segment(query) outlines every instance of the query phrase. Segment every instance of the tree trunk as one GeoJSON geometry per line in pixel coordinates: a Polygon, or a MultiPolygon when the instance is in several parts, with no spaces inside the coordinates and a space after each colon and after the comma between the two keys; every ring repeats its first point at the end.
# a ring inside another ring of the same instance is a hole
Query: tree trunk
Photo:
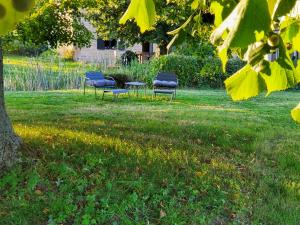
{"type": "Polygon", "coordinates": [[[13,165],[16,161],[18,157],[18,152],[21,142],[20,138],[14,133],[11,122],[7,114],[5,108],[4,91],[4,87],[3,64],[3,54],[1,46],[1,40],[0,42],[0,171],[5,168],[7,168],[13,165]]]}

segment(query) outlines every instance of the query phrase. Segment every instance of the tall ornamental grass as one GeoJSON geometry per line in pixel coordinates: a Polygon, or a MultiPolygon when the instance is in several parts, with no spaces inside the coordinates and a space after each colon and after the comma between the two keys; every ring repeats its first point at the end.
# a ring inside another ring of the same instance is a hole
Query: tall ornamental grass
{"type": "Polygon", "coordinates": [[[99,65],[93,64],[87,64],[64,61],[56,58],[52,59],[31,58],[17,57],[6,57],[4,64],[4,76],[5,90],[12,91],[34,91],[49,90],[72,89],[77,89],[82,87],[84,79],[84,75],[86,71],[91,70],[95,70],[99,69],[99,65]]]}

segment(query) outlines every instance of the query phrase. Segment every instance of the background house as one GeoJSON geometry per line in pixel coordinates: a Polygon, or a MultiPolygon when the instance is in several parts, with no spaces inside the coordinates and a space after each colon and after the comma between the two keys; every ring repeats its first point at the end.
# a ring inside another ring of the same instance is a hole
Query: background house
{"type": "Polygon", "coordinates": [[[96,30],[89,22],[85,21],[84,20],[84,24],[89,30],[93,32],[95,38],[91,42],[91,46],[86,48],[74,48],[74,61],[91,62],[95,62],[100,63],[106,67],[111,67],[115,66],[117,61],[122,57],[120,56],[128,50],[135,52],[138,56],[141,63],[147,60],[151,57],[156,53],[158,49],[156,44],[150,43],[136,44],[132,46],[125,48],[120,41],[115,39],[111,40],[104,40],[97,37],[96,30]]]}

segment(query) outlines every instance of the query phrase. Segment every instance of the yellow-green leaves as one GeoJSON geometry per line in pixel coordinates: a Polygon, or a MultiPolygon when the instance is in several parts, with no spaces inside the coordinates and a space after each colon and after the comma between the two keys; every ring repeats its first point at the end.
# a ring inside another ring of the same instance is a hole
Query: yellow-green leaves
{"type": "Polygon", "coordinates": [[[259,74],[255,71],[253,69],[250,65],[246,65],[246,66],[225,81],[225,83],[226,89],[228,93],[232,98],[234,101],[245,100],[255,96],[259,95],[259,93],[265,89],[263,80],[259,74]]]}
{"type": "Polygon", "coordinates": [[[215,16],[215,20],[214,22],[215,26],[219,26],[232,11],[237,4],[237,1],[235,0],[223,0],[222,2],[218,1],[213,1],[210,6],[210,10],[215,16]]]}
{"type": "Polygon", "coordinates": [[[292,51],[300,51],[300,23],[299,19],[297,19],[286,17],[286,18],[281,27],[281,35],[283,39],[286,44],[289,44],[289,50],[292,51]]]}
{"type": "Polygon", "coordinates": [[[296,81],[293,68],[288,66],[287,64],[285,67],[281,65],[276,61],[272,62],[271,61],[269,68],[270,68],[270,72],[269,74],[261,73],[262,76],[266,84],[267,89],[267,93],[268,95],[273,92],[276,91],[281,91],[295,86],[296,85],[296,81]]]}
{"type": "Polygon", "coordinates": [[[297,64],[299,65],[296,67],[295,74],[296,83],[300,83],[300,61],[299,59],[297,64]]]}
{"type": "Polygon", "coordinates": [[[15,24],[21,20],[27,15],[34,5],[34,0],[0,0],[0,35],[6,34],[6,33],[10,31],[14,28],[15,24]]]}
{"type": "Polygon", "coordinates": [[[207,0],[194,0],[191,5],[191,7],[193,10],[197,10],[199,8],[204,8],[207,4],[207,0]]]}
{"type": "Polygon", "coordinates": [[[214,22],[215,26],[219,26],[223,21],[222,13],[224,8],[224,6],[219,3],[220,2],[215,1],[213,3],[212,1],[210,8],[211,12],[215,15],[215,20],[214,22]]]}
{"type": "MultiPolygon", "coordinates": [[[[269,6],[267,0],[241,0],[230,14],[211,35],[211,39],[212,43],[216,44],[221,43],[218,49],[219,51],[219,55],[222,61],[223,67],[223,71],[226,67],[227,59],[227,49],[234,48],[240,50],[248,49],[248,46],[258,41],[257,36],[262,38],[270,31],[271,19],[270,20],[269,6]]],[[[215,2],[212,6],[212,10],[216,13],[223,11],[223,9],[220,4],[215,2]]],[[[216,16],[216,23],[218,23],[222,20],[220,16],[216,16]]]]}
{"type": "Polygon", "coordinates": [[[215,43],[221,39],[224,32],[229,31],[229,32],[220,49],[227,48],[247,48],[251,44],[257,41],[256,38],[256,33],[264,32],[265,34],[269,32],[271,22],[269,10],[267,0],[241,0],[234,10],[220,26],[213,33],[211,37],[212,42],[215,43]]]}
{"type": "Polygon", "coordinates": [[[296,122],[300,123],[300,102],[299,105],[295,108],[292,110],[291,115],[292,113],[292,117],[296,122]]]}
{"type": "Polygon", "coordinates": [[[266,54],[265,49],[263,42],[258,42],[257,44],[251,45],[248,49],[248,51],[245,55],[248,62],[247,66],[225,81],[227,91],[231,97],[235,100],[244,100],[253,97],[257,95],[263,91],[267,91],[267,95],[275,91],[279,91],[288,89],[295,86],[300,80],[300,67],[296,70],[291,59],[286,51],[282,40],[280,40],[279,49],[280,55],[276,61],[269,62],[264,59],[264,55],[266,54]]]}
{"type": "Polygon", "coordinates": [[[274,3],[274,1],[275,0],[269,0],[271,5],[273,5],[274,4],[274,6],[272,15],[272,19],[276,19],[287,14],[287,13],[291,12],[291,11],[294,7],[297,1],[298,0],[277,0],[275,4],[274,3]]]}
{"type": "Polygon", "coordinates": [[[153,26],[155,23],[155,18],[156,14],[155,7],[153,0],[131,0],[131,2],[127,10],[123,16],[120,20],[120,24],[125,24],[127,20],[131,19],[135,19],[136,22],[138,26],[139,26],[142,33],[153,28],[153,26]]]}

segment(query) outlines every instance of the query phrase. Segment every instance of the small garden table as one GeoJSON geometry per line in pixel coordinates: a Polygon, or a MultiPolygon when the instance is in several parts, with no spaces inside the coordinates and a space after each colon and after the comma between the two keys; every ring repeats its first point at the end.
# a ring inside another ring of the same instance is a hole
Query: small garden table
{"type": "Polygon", "coordinates": [[[140,89],[144,88],[144,92],[146,96],[146,90],[147,86],[146,83],[142,82],[126,82],[125,85],[130,88],[131,86],[133,89],[135,94],[135,91],[138,98],[139,93],[139,89],[140,89]]]}
{"type": "Polygon", "coordinates": [[[110,89],[106,90],[103,90],[102,101],[104,98],[105,93],[111,92],[113,94],[114,98],[115,101],[116,98],[120,94],[128,93],[129,96],[129,93],[127,89],[110,89]]]}

